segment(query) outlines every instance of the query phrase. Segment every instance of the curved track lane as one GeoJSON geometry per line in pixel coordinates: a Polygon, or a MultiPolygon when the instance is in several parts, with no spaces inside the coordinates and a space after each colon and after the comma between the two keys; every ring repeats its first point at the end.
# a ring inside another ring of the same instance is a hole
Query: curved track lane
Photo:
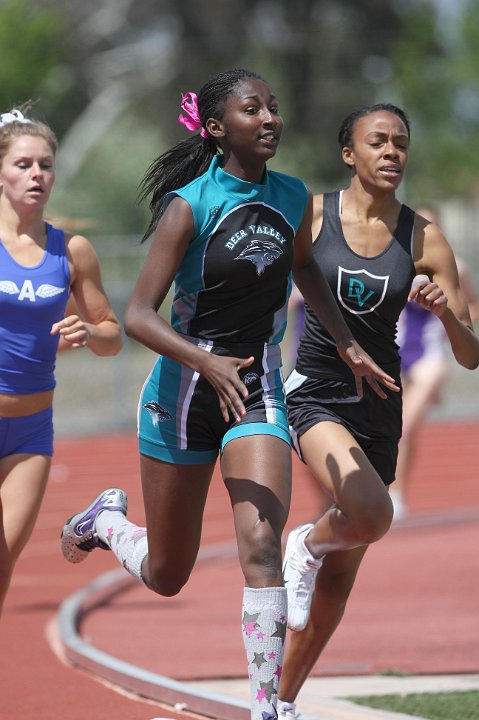
{"type": "MultiPolygon", "coordinates": [[[[479,526],[479,449],[477,443],[479,423],[439,423],[424,427],[411,490],[412,516],[369,551],[343,623],[316,670],[319,674],[344,675],[396,668],[407,661],[414,672],[479,672],[479,646],[477,541],[479,526]]],[[[0,627],[2,695],[1,720],[57,720],[62,716],[71,720],[123,718],[145,720],[161,717],[185,717],[168,707],[112,692],[108,684],[96,683],[91,675],[65,666],[51,650],[46,638],[61,602],[116,566],[110,554],[98,552],[78,567],[69,565],[60,557],[58,535],[65,518],[104,487],[118,483],[129,492],[131,520],[142,523],[143,513],[138,477],[136,438],[132,435],[58,440],[51,481],[37,528],[18,565],[0,627]]],[[[215,562],[199,563],[191,582],[178,598],[157,598],[138,585],[116,595],[85,618],[81,634],[97,648],[129,663],[178,680],[211,677],[243,677],[244,665],[239,620],[242,581],[231,545],[233,528],[225,490],[216,475],[206,509],[203,547],[227,543],[215,562]],[[201,639],[199,643],[190,641],[193,633],[201,639]]],[[[303,466],[295,460],[293,502],[288,528],[313,516],[319,500],[303,466]]]]}

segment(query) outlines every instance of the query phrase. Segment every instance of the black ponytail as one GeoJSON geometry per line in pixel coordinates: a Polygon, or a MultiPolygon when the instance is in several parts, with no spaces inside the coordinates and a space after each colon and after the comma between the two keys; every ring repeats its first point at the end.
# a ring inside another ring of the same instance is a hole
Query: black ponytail
{"type": "Polygon", "coordinates": [[[140,185],[139,200],[143,201],[151,195],[150,208],[152,214],[149,225],[141,241],[144,242],[154,231],[165,209],[164,198],[170,192],[187,184],[207,170],[213,157],[217,152],[217,147],[214,141],[197,134],[179,143],[164,153],[151,163],[140,185]]]}

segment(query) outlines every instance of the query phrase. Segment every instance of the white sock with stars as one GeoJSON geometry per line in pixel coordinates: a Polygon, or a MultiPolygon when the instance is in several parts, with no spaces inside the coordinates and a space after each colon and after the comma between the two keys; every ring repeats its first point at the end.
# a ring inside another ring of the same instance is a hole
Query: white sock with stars
{"type": "Polygon", "coordinates": [[[122,566],[133,576],[143,582],[141,571],[142,562],[148,553],[148,547],[146,533],[146,528],[140,527],[127,520],[124,514],[118,511],[111,511],[105,510],[98,515],[95,522],[95,528],[99,538],[109,546],[122,566]]]}
{"type": "Polygon", "coordinates": [[[256,588],[245,587],[243,598],[243,614],[242,623],[244,644],[248,661],[252,720],[272,720],[277,717],[276,708],[277,692],[282,670],[287,618],[287,595],[284,587],[256,588]]]}

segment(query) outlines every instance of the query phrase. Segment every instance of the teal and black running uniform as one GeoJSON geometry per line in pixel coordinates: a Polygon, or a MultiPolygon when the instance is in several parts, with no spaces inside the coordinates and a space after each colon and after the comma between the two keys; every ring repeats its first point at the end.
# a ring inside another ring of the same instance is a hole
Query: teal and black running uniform
{"type": "MultiPolygon", "coordinates": [[[[406,206],[402,206],[394,234],[385,250],[375,257],[362,257],[350,249],[343,234],[340,217],[341,192],[325,193],[322,227],[313,247],[313,253],[330,286],[342,313],[356,340],[375,362],[400,384],[400,358],[396,337],[399,314],[405,305],[415,271],[412,256],[414,212],[406,206]]],[[[305,306],[305,324],[298,350],[296,367],[286,381],[288,414],[294,446],[300,456],[298,438],[320,421],[331,421],[344,425],[356,439],[386,485],[394,481],[397,456],[397,448],[402,428],[402,393],[386,392],[389,399],[383,400],[364,382],[364,394],[362,398],[357,397],[353,373],[338,355],[335,343],[308,306],[305,306]]]]}
{"type": "Polygon", "coordinates": [[[240,371],[240,377],[250,392],[245,401],[246,415],[239,421],[225,422],[220,411],[218,395],[209,383],[196,372],[163,356],[159,356],[142,390],[138,410],[139,449],[141,453],[172,463],[200,463],[213,461],[227,442],[236,437],[254,434],[271,434],[290,442],[284,394],[280,345],[286,326],[288,299],[290,294],[294,239],[305,212],[308,200],[307,188],[300,179],[267,170],[262,182],[257,184],[242,180],[223,171],[215,156],[207,172],[168,196],[185,198],[193,212],[195,232],[176,276],[171,318],[172,327],[189,341],[208,352],[244,358],[255,356],[254,364],[240,371]]]}

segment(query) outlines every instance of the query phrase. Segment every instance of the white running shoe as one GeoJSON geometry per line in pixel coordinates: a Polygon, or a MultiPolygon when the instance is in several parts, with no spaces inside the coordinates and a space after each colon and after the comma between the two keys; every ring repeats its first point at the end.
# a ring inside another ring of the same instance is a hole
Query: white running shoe
{"type": "Polygon", "coordinates": [[[61,547],[63,555],[69,562],[77,563],[82,562],[95,547],[110,551],[110,547],[99,538],[96,532],[95,523],[98,516],[103,510],[118,511],[126,515],[127,509],[127,496],[123,490],[116,488],[109,488],[96,497],[89,506],[72,517],[65,523],[61,535],[61,547]]]}
{"type": "Polygon", "coordinates": [[[299,544],[314,526],[310,523],[299,526],[289,533],[285,552],[283,568],[284,583],[287,591],[288,605],[288,628],[298,631],[304,629],[308,621],[317,573],[322,563],[322,559],[318,560],[307,554],[306,550],[301,551],[299,544]]]}
{"type": "Polygon", "coordinates": [[[401,491],[392,489],[390,491],[390,496],[393,506],[394,511],[393,522],[405,519],[408,513],[407,506],[401,491]]]}

